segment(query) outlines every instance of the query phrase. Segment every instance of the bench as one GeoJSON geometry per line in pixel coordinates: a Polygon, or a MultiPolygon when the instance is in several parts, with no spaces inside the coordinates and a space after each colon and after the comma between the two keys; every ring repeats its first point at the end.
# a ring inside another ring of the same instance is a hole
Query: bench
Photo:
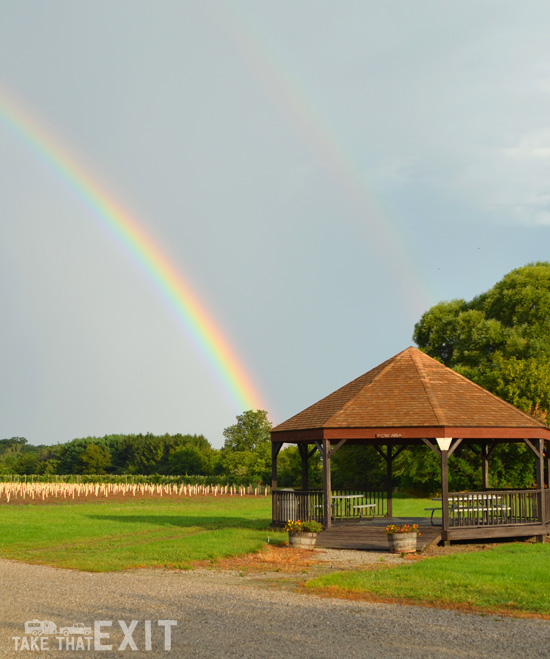
{"type": "MultiPolygon", "coordinates": [[[[377,506],[377,504],[362,504],[360,505],[355,505],[354,504],[353,509],[358,509],[361,511],[365,510],[366,509],[373,509],[372,514],[372,519],[374,519],[375,515],[375,510],[377,506]]],[[[362,517],[364,513],[361,512],[359,516],[359,521],[362,517]]]]}
{"type": "Polygon", "coordinates": [[[438,507],[430,507],[423,509],[426,511],[432,511],[431,514],[430,520],[432,525],[434,525],[433,520],[434,513],[437,511],[442,511],[442,507],[440,506],[438,507]]]}
{"type": "Polygon", "coordinates": [[[451,507],[451,511],[455,513],[459,516],[464,513],[482,513],[482,517],[484,518],[488,517],[488,512],[508,513],[512,508],[503,504],[498,504],[486,506],[473,506],[469,504],[465,505],[461,505],[453,504],[451,507]]]}

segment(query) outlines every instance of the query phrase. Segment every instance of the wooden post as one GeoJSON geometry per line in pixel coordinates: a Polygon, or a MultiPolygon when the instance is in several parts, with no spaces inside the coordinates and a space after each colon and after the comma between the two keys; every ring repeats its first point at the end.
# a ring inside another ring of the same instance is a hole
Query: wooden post
{"type": "Polygon", "coordinates": [[[283,442],[272,442],[272,522],[275,522],[277,520],[276,499],[274,494],[277,489],[277,460],[278,454],[282,446],[283,442]]]}
{"type": "MultiPolygon", "coordinates": [[[[544,524],[546,518],[545,509],[544,482],[545,484],[544,471],[544,439],[539,439],[537,443],[538,455],[536,458],[536,477],[537,489],[540,490],[539,501],[539,520],[541,524],[544,524]]],[[[546,534],[537,536],[537,542],[544,542],[545,540],[546,534]]]]}
{"type": "Polygon", "coordinates": [[[387,449],[387,470],[386,479],[387,501],[387,517],[390,518],[393,516],[392,503],[392,465],[393,463],[392,446],[388,444],[387,449]]]}
{"type": "Polygon", "coordinates": [[[302,490],[308,490],[309,486],[309,476],[308,472],[309,454],[309,448],[308,444],[299,443],[298,447],[301,458],[301,486],[302,490]]]}
{"type": "Polygon", "coordinates": [[[448,488],[448,450],[441,450],[441,471],[442,493],[442,538],[446,547],[451,543],[447,540],[449,527],[449,504],[448,497],[449,493],[448,488]]]}
{"type": "Polygon", "coordinates": [[[489,489],[489,448],[487,443],[483,443],[481,447],[482,467],[482,489],[487,490],[489,489]]]}
{"type": "Polygon", "coordinates": [[[324,493],[323,502],[324,500],[323,509],[324,525],[327,530],[331,525],[331,485],[330,460],[329,454],[330,448],[330,442],[326,439],[322,439],[323,481],[323,495],[324,493]]]}
{"type": "Polygon", "coordinates": [[[272,442],[272,489],[273,491],[277,489],[277,460],[278,454],[282,446],[282,442],[272,442]]]}

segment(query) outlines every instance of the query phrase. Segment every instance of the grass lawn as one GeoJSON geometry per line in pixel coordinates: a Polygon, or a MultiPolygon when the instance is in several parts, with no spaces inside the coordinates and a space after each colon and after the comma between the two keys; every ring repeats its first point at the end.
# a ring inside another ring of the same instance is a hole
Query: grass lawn
{"type": "Polygon", "coordinates": [[[306,582],[307,589],[359,597],[373,595],[381,597],[400,598],[446,606],[456,604],[482,610],[550,614],[550,544],[513,543],[500,545],[489,550],[435,557],[403,566],[373,570],[339,572],[306,582]]]}
{"type": "MultiPolygon", "coordinates": [[[[192,497],[194,498],[116,501],[97,503],[38,505],[5,505],[0,508],[0,557],[61,567],[93,571],[111,571],[143,567],[165,567],[188,568],[195,560],[215,561],[260,550],[269,541],[275,544],[287,542],[287,534],[270,531],[271,497],[192,497]]],[[[307,582],[308,590],[361,598],[370,596],[405,599],[445,606],[455,605],[490,611],[528,612],[550,616],[550,544],[507,543],[490,550],[440,556],[389,569],[380,562],[380,569],[333,573],[307,582]]],[[[429,500],[413,500],[398,496],[394,501],[394,515],[399,516],[424,516],[423,508],[429,506],[429,500]]]]}
{"type": "Polygon", "coordinates": [[[146,500],[72,505],[68,504],[3,506],[0,510],[0,557],[61,567],[93,571],[110,571],[141,567],[189,567],[192,561],[217,559],[257,551],[266,544],[268,535],[271,541],[284,541],[287,537],[269,530],[271,515],[271,499],[262,497],[196,497],[180,500],[146,500]]]}
{"type": "MultiPolygon", "coordinates": [[[[433,501],[429,498],[413,498],[401,493],[394,493],[392,499],[393,517],[428,517],[431,515],[431,511],[426,511],[425,508],[435,507],[442,504],[433,501]]],[[[439,513],[439,518],[442,516],[439,513]]]]}

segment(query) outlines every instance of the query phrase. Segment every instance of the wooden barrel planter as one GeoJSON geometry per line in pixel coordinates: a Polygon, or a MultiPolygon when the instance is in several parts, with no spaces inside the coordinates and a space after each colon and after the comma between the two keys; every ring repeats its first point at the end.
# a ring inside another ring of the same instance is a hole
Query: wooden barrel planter
{"type": "Polygon", "coordinates": [[[289,532],[289,545],[296,548],[312,550],[315,546],[318,533],[300,532],[302,533],[293,533],[289,532]]]}
{"type": "Polygon", "coordinates": [[[415,553],[417,548],[417,532],[412,532],[410,533],[400,533],[388,534],[389,549],[391,553],[415,553]]]}

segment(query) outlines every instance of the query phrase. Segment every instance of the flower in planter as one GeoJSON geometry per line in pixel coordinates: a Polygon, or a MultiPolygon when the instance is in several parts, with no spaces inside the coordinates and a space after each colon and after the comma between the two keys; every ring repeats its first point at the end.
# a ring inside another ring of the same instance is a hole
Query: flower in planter
{"type": "Polygon", "coordinates": [[[386,527],[385,533],[388,535],[400,534],[405,533],[415,533],[418,535],[422,535],[419,531],[419,526],[416,524],[408,525],[410,524],[405,524],[398,526],[391,524],[386,527]]]}
{"type": "Polygon", "coordinates": [[[295,521],[288,520],[283,530],[293,534],[304,533],[319,533],[324,530],[323,525],[316,521],[305,521],[303,522],[299,520],[295,521]]]}

